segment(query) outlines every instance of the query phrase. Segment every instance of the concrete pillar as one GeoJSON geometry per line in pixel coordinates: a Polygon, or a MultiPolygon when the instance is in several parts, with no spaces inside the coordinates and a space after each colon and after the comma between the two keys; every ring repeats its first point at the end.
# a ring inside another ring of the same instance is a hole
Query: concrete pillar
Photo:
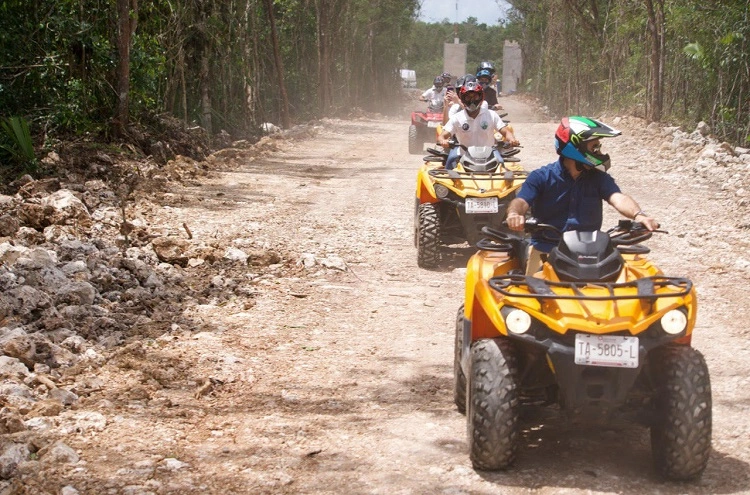
{"type": "Polygon", "coordinates": [[[520,84],[522,73],[522,55],[520,45],[515,41],[505,40],[503,51],[503,61],[501,85],[501,91],[505,94],[509,94],[517,91],[520,84]]]}

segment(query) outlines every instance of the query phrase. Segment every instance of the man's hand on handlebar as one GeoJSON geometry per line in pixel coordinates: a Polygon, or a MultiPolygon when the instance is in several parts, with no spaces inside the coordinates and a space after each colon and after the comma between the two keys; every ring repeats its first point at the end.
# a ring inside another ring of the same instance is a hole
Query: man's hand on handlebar
{"type": "Polygon", "coordinates": [[[525,216],[514,212],[509,212],[506,218],[506,223],[511,230],[518,231],[523,231],[525,222],[525,216]]]}

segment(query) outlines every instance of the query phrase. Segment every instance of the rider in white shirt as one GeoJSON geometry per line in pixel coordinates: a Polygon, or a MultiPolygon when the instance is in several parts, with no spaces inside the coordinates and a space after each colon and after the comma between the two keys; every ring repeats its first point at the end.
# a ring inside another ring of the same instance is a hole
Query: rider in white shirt
{"type": "MultiPolygon", "coordinates": [[[[458,112],[463,109],[463,105],[458,95],[457,91],[465,82],[475,81],[476,77],[472,74],[468,74],[459,78],[458,79],[456,85],[457,90],[453,91],[450,90],[446,92],[445,98],[444,115],[444,123],[445,123],[458,112]]],[[[486,100],[482,100],[481,108],[485,109],[489,108],[486,100]]]]}
{"type": "Polygon", "coordinates": [[[444,86],[442,77],[439,76],[434,79],[434,83],[433,87],[427,90],[421,95],[420,100],[428,102],[428,111],[433,112],[443,112],[443,104],[446,91],[444,86]]]}
{"type": "MultiPolygon", "coordinates": [[[[495,131],[499,131],[510,145],[515,146],[519,144],[513,132],[494,110],[482,108],[483,96],[483,87],[475,81],[464,82],[459,91],[459,97],[465,108],[452,116],[445,125],[437,144],[445,148],[449,147],[449,138],[455,134],[459,143],[465,147],[478,146],[495,146],[495,131]]],[[[446,161],[445,169],[454,169],[459,157],[462,153],[461,147],[455,146],[451,150],[446,161]]]]}

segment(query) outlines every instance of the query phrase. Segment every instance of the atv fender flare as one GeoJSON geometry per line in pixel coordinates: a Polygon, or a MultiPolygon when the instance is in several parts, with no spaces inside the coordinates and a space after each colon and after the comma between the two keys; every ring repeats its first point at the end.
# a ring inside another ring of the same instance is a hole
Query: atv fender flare
{"type": "Polygon", "coordinates": [[[435,192],[433,182],[425,171],[419,171],[416,190],[416,196],[418,199],[420,204],[428,202],[434,203],[439,201],[435,192]]]}

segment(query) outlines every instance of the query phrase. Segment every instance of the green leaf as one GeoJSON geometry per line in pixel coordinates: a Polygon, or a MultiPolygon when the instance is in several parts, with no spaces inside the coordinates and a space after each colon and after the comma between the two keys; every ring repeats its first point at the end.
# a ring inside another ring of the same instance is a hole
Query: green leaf
{"type": "Polygon", "coordinates": [[[33,144],[28,124],[24,118],[18,117],[10,117],[0,121],[0,125],[11,141],[11,145],[4,145],[0,147],[12,155],[15,160],[25,164],[33,164],[36,160],[33,144]]]}
{"type": "Polygon", "coordinates": [[[726,35],[720,39],[720,43],[724,45],[729,45],[734,41],[735,37],[735,33],[730,32],[726,35]]]}
{"type": "Polygon", "coordinates": [[[703,49],[700,44],[696,42],[697,43],[689,43],[683,48],[683,52],[687,55],[695,60],[701,61],[705,59],[705,54],[703,49]]]}

